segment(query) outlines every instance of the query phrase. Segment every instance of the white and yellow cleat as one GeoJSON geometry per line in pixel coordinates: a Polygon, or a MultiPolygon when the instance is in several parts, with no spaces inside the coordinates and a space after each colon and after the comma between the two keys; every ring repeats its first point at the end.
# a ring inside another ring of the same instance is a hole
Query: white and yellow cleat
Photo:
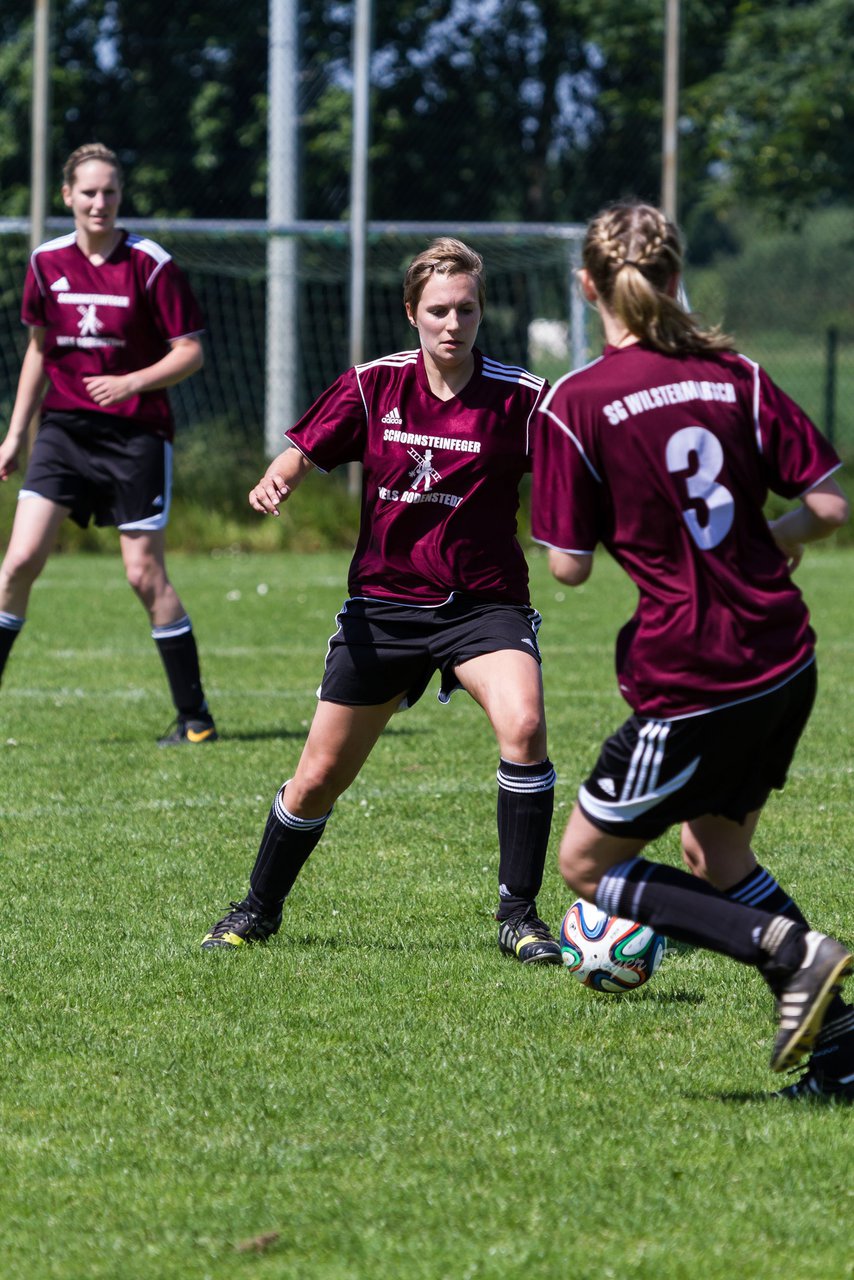
{"type": "Polygon", "coordinates": [[[553,938],[547,925],[532,910],[499,921],[498,944],[503,952],[516,958],[523,964],[562,964],[562,955],[559,943],[553,938]]]}
{"type": "Polygon", "coordinates": [[[249,907],[248,900],[230,903],[232,910],[214,925],[204,937],[201,943],[202,949],[236,949],[251,943],[264,942],[279,930],[282,917],[280,912],[276,918],[265,917],[249,907]]]}

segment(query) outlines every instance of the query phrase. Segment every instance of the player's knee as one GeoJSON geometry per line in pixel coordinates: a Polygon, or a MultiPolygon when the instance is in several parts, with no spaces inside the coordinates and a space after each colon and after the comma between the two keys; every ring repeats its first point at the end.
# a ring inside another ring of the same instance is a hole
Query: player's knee
{"type": "Polygon", "coordinates": [[[576,895],[592,902],[598,885],[599,877],[586,859],[582,856],[571,838],[565,834],[559,849],[558,864],[560,872],[567,885],[576,895]]]}
{"type": "Polygon", "coordinates": [[[125,564],[126,577],[129,585],[145,606],[151,609],[163,592],[162,577],[157,566],[142,560],[129,562],[125,564]]]}
{"type": "Polygon", "coordinates": [[[546,734],[544,720],[538,708],[523,707],[513,720],[512,724],[503,736],[502,756],[519,764],[536,763],[545,758],[546,750],[546,734]]]}
{"type": "Polygon", "coordinates": [[[26,550],[18,551],[10,546],[0,568],[0,582],[7,588],[13,588],[34,583],[36,579],[44,566],[46,558],[39,550],[26,550]]]}
{"type": "Polygon", "coordinates": [[[139,562],[125,563],[125,571],[128,584],[137,595],[143,597],[150,592],[150,576],[146,572],[145,566],[139,562]]]}
{"type": "Polygon", "coordinates": [[[316,817],[330,810],[340,794],[341,788],[337,786],[334,772],[321,762],[298,768],[296,775],[287,785],[284,795],[284,806],[297,817],[316,817]]]}
{"type": "Polygon", "coordinates": [[[686,841],[683,837],[682,848],[682,858],[687,869],[694,875],[702,878],[706,878],[707,871],[705,859],[701,848],[692,841],[686,841]]]}

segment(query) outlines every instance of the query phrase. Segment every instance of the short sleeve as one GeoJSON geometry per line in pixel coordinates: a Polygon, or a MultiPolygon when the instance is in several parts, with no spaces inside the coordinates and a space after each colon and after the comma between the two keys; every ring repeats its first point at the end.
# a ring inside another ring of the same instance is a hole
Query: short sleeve
{"type": "Polygon", "coordinates": [[[149,286],[149,301],[158,330],[167,341],[174,341],[182,337],[199,335],[205,328],[204,317],[186,275],[170,258],[156,273],[149,286]]]}
{"type": "Polygon", "coordinates": [[[765,467],[767,484],[772,491],[786,498],[796,498],[820,482],[841,465],[835,449],[799,405],[777,386],[764,370],[760,370],[758,393],[758,436],[765,467]]]}
{"type": "Polygon", "coordinates": [[[36,327],[46,327],[45,299],[31,260],[27,269],[22,297],[21,320],[24,325],[36,327]]]}
{"type": "Polygon", "coordinates": [[[363,459],[366,446],[367,414],[354,369],[349,369],[324,391],[292,429],[285,431],[285,435],[320,471],[329,471],[342,464],[363,459]]]}
{"type": "Polygon", "coordinates": [[[552,394],[536,415],[534,423],[531,510],[531,532],[535,541],[562,551],[586,554],[594,550],[602,534],[602,483],[585,454],[581,443],[563,419],[559,403],[552,394]]]}

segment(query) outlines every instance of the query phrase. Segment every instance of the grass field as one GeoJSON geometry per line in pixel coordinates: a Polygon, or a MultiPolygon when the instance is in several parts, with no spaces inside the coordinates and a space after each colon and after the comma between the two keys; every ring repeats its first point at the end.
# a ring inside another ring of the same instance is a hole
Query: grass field
{"type": "MultiPolygon", "coordinates": [[[[294,766],[310,715],[332,619],[344,593],[346,554],[172,556],[172,574],[193,616],[221,741],[212,747],[162,752],[153,743],[171,717],[158,657],[115,556],[58,555],[41,578],[0,694],[0,783],[5,921],[0,939],[0,995],[4,1008],[0,1094],[5,1173],[0,1190],[3,1274],[11,1280],[492,1280],[600,1280],[842,1280],[852,1277],[852,1126],[847,1109],[789,1105],[768,1097],[780,1081],[766,1069],[773,1023],[769,999],[755,975],[718,956],[674,948],[647,989],[617,999],[585,992],[564,970],[529,971],[500,955],[495,942],[495,748],[481,713],[460,695],[445,709],[430,695],[392,725],[336,813],[289,901],[282,932],[269,946],[234,955],[200,952],[200,936],[244,886],[273,793],[294,766]]],[[[850,588],[854,549],[818,547],[798,571],[820,635],[822,692],[784,796],[771,801],[756,847],[816,923],[853,942],[854,766],[850,588]]],[[[612,678],[612,635],[632,607],[632,592],[607,559],[576,594],[555,587],[535,553],[532,594],[541,612],[552,755],[559,770],[558,817],[540,910],[556,926],[570,899],[554,867],[558,830],[603,734],[625,714],[612,678]]],[[[672,838],[659,853],[679,858],[672,838]]]]}

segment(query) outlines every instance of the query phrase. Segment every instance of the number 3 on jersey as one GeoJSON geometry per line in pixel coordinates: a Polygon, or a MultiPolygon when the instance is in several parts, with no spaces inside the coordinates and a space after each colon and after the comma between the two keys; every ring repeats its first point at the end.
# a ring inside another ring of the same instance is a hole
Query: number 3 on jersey
{"type": "Polygon", "coordinates": [[[701,550],[710,550],[719,544],[731,528],[734,517],[734,501],[731,492],[717,481],[724,459],[722,446],[716,436],[705,428],[694,426],[681,429],[669,439],[666,448],[666,463],[668,471],[684,481],[690,502],[683,510],[682,514],[693,540],[701,550]]]}

